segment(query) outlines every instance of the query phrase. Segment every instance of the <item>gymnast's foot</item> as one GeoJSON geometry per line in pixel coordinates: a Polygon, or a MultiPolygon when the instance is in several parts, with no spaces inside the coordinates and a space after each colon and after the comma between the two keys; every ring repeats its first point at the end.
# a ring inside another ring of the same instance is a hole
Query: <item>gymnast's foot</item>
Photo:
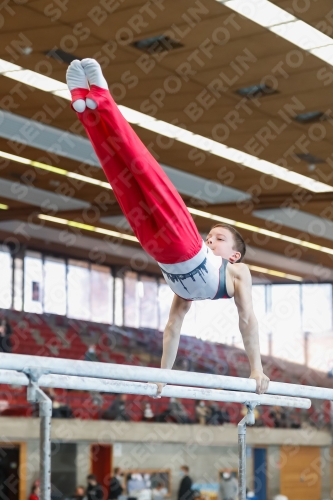
{"type": "MultiPolygon", "coordinates": [[[[95,59],[87,58],[81,60],[81,64],[87,78],[90,86],[95,85],[104,89],[108,89],[108,85],[103,75],[101,67],[99,63],[95,59]]],[[[86,103],[87,107],[91,109],[97,109],[97,104],[92,98],[87,98],[86,103]]]]}
{"type": "MultiPolygon", "coordinates": [[[[67,84],[70,91],[74,91],[77,89],[85,89],[89,90],[89,87],[86,75],[81,65],[80,59],[72,61],[67,70],[66,75],[67,84]]],[[[75,110],[80,113],[84,111],[86,107],[85,99],[80,98],[75,100],[73,94],[72,95],[73,101],[72,105],[75,110]]]]}

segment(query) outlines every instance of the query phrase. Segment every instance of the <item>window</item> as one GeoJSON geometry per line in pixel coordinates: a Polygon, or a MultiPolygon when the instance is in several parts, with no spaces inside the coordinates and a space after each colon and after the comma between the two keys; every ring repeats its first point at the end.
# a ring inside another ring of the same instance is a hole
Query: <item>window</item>
{"type": "Polygon", "coordinates": [[[13,307],[16,311],[17,310],[21,311],[23,307],[23,259],[20,257],[16,257],[14,261],[14,302],[13,307]]]}
{"type": "Polygon", "coordinates": [[[73,260],[69,260],[68,265],[67,287],[68,289],[68,317],[77,319],[90,320],[91,315],[90,306],[90,274],[88,265],[86,262],[73,260]]]}
{"type": "Polygon", "coordinates": [[[300,285],[272,285],[272,302],[271,325],[271,330],[273,334],[272,347],[272,352],[273,356],[290,360],[299,363],[304,363],[304,346],[301,319],[300,285]]]}
{"type": "Polygon", "coordinates": [[[91,320],[97,322],[112,324],[113,315],[113,279],[110,268],[105,266],[93,265],[91,267],[91,320]]]}
{"type": "Polygon", "coordinates": [[[332,284],[302,284],[302,326],[304,332],[319,333],[333,329],[332,328],[332,284]]]}
{"type": "Polygon", "coordinates": [[[266,285],[254,285],[252,289],[252,293],[253,307],[255,315],[258,321],[259,340],[260,344],[260,350],[261,354],[268,355],[269,347],[269,338],[268,338],[270,331],[267,314],[266,313],[266,285]]]}
{"type": "Polygon", "coordinates": [[[129,271],[125,273],[124,282],[124,322],[125,326],[139,328],[139,300],[140,285],[138,285],[138,277],[137,273],[129,271]]]}
{"type": "Polygon", "coordinates": [[[0,283],[0,308],[10,308],[12,304],[12,258],[9,252],[4,246],[0,251],[0,274],[1,278],[0,283]]]}
{"type": "Polygon", "coordinates": [[[174,294],[169,286],[168,286],[163,278],[160,278],[159,281],[158,296],[159,318],[159,330],[163,332],[167,323],[171,306],[173,300],[174,294]]]}
{"type": "Polygon", "coordinates": [[[140,327],[144,327],[148,328],[157,329],[158,327],[158,287],[156,279],[146,276],[142,275],[140,281],[136,284],[141,287],[139,295],[140,301],[140,327]]]}
{"type": "Polygon", "coordinates": [[[199,301],[195,302],[192,302],[190,309],[185,316],[182,326],[181,330],[181,334],[190,336],[199,337],[201,332],[200,333],[200,328],[197,328],[198,324],[197,319],[198,319],[197,312],[197,304],[199,304],[199,301]]]}
{"type": "Polygon", "coordinates": [[[30,251],[26,253],[24,260],[24,310],[28,312],[39,313],[40,315],[43,311],[43,270],[42,255],[39,253],[30,251]]]}
{"type": "Polygon", "coordinates": [[[183,334],[194,336],[205,341],[233,344],[238,341],[239,334],[237,316],[237,311],[233,299],[223,299],[215,301],[211,300],[194,301],[191,306],[190,310],[185,317],[182,329],[183,334]]]}
{"type": "Polygon", "coordinates": [[[50,257],[46,257],[44,263],[44,312],[62,315],[66,314],[67,301],[66,298],[66,265],[64,260],[50,257]]]}
{"type": "Polygon", "coordinates": [[[119,277],[115,277],[115,306],[114,319],[115,325],[119,326],[123,326],[123,322],[124,314],[123,308],[124,292],[123,279],[119,277]]]}

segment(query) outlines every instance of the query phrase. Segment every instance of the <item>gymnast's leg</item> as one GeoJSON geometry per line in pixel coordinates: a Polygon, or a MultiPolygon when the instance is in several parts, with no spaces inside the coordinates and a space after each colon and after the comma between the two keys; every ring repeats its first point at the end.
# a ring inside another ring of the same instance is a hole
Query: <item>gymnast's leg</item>
{"type": "Polygon", "coordinates": [[[118,201],[134,232],[145,250],[160,263],[171,264],[183,262],[191,259],[199,253],[203,244],[202,239],[182,199],[160,166],[143,144],[121,113],[110,94],[98,63],[92,59],[84,59],[81,63],[81,69],[71,63],[67,73],[67,79],[73,100],[72,106],[75,110],[76,100],[85,100],[86,106],[83,112],[77,112],[78,117],[84,126],[118,201]],[[89,93],[84,88],[79,91],[71,82],[75,82],[74,74],[82,73],[82,67],[91,87],[89,93]]]}

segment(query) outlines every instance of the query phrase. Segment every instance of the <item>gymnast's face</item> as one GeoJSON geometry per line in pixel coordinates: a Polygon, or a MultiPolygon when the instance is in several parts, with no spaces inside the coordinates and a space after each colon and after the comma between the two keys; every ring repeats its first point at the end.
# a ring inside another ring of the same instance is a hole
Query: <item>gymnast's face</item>
{"type": "Polygon", "coordinates": [[[234,239],[232,234],[227,228],[221,227],[216,227],[211,229],[206,239],[206,245],[212,250],[214,254],[228,260],[233,263],[239,259],[241,255],[238,251],[233,248],[234,244],[234,239]]]}

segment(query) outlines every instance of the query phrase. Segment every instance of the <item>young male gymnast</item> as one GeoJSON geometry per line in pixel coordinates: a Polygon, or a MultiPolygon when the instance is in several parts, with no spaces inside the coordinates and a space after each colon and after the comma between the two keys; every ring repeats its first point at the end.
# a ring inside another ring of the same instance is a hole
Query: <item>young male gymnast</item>
{"type": "MultiPolygon", "coordinates": [[[[252,306],[252,285],[250,272],[247,266],[241,262],[245,254],[246,248],[243,238],[231,225],[219,224],[212,228],[204,243],[185,204],[167,176],[124,118],[110,94],[99,64],[93,59],[73,60],[68,69],[66,76],[72,99],[71,105],[84,127],[122,210],[144,250],[156,260],[167,283],[175,294],[163,338],[163,352],[161,368],[172,369],[178,349],[181,326],[193,300],[217,299],[234,297],[239,315],[239,326],[251,369],[250,378],[256,379],[256,389],[259,394],[267,391],[269,379],[263,372],[259,348],[258,325],[252,306]]],[[[157,396],[159,397],[165,384],[158,383],[157,396]]]]}

